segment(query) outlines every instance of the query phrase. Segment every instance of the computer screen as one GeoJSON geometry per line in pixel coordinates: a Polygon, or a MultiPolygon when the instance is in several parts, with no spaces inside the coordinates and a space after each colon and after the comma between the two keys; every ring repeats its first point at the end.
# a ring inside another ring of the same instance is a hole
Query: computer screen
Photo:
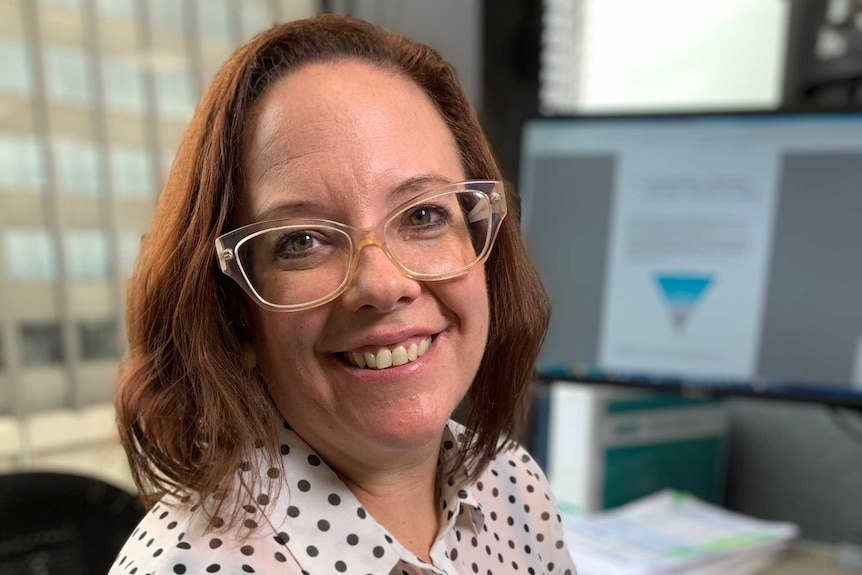
{"type": "Polygon", "coordinates": [[[539,369],[544,376],[639,385],[707,388],[731,393],[754,394],[862,407],[862,113],[720,113],[712,114],[546,118],[527,121],[523,132],[519,189],[522,200],[522,223],[528,246],[552,300],[553,310],[548,336],[540,354],[539,369]]]}

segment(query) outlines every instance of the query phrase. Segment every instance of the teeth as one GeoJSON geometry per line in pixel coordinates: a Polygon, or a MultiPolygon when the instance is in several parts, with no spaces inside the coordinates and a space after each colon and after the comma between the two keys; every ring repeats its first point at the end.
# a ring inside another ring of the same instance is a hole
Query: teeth
{"type": "Polygon", "coordinates": [[[388,349],[384,347],[380,347],[378,351],[376,359],[376,369],[384,369],[392,366],[393,363],[392,352],[388,349]]]}
{"type": "Polygon", "coordinates": [[[413,343],[408,347],[399,345],[392,349],[385,347],[380,347],[375,353],[365,352],[364,354],[353,352],[344,354],[349,363],[360,368],[364,368],[385,369],[394,366],[399,366],[414,361],[427,351],[433,339],[429,336],[422,340],[419,344],[413,343]]]}
{"type": "Polygon", "coordinates": [[[402,346],[397,346],[392,352],[392,361],[393,365],[398,366],[408,363],[408,357],[406,349],[402,346]]]}

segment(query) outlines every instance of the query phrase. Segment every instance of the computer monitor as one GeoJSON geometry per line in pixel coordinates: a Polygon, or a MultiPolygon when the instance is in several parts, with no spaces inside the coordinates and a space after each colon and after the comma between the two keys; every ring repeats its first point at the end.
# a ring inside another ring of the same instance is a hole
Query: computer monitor
{"type": "Polygon", "coordinates": [[[539,358],[540,375],[586,381],[662,387],[703,389],[717,392],[815,401],[862,408],[862,112],[826,113],[768,113],[762,112],[629,116],[560,117],[530,120],[523,129],[519,190],[522,198],[522,222],[528,246],[551,297],[553,310],[548,336],[539,358]]]}

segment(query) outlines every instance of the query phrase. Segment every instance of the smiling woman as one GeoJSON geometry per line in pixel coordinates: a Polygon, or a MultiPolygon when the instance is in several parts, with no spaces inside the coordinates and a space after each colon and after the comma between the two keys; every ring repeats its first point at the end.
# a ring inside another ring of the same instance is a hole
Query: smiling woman
{"type": "Polygon", "coordinates": [[[225,64],[199,105],[162,195],[130,288],[127,318],[130,344],[117,397],[120,431],[139,487],[153,507],[121,553],[111,573],[187,572],[312,573],[573,573],[554,499],[542,471],[512,440],[518,430],[535,358],[549,319],[547,300],[519,235],[514,195],[506,191],[488,145],[452,70],[433,50],[355,19],[323,16],[276,27],[254,38],[225,64]],[[470,402],[466,428],[449,419],[465,396],[470,402]]]}

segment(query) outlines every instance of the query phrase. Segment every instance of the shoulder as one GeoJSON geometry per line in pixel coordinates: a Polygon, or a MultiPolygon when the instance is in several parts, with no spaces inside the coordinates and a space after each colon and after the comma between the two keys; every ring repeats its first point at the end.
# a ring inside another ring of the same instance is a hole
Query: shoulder
{"type": "Polygon", "coordinates": [[[557,573],[574,573],[574,566],[564,540],[564,532],[562,520],[553,491],[542,469],[524,448],[512,442],[492,460],[487,468],[473,484],[472,491],[482,510],[486,527],[499,533],[500,537],[521,548],[532,547],[544,558],[547,565],[553,564],[556,568],[548,570],[557,573]]]}
{"type": "Polygon", "coordinates": [[[225,530],[218,516],[209,522],[196,504],[162,501],[151,509],[131,535],[117,557],[108,575],[190,574],[221,573],[300,573],[299,569],[291,569],[295,564],[278,536],[273,537],[264,530],[243,537],[235,530],[225,530]]]}

